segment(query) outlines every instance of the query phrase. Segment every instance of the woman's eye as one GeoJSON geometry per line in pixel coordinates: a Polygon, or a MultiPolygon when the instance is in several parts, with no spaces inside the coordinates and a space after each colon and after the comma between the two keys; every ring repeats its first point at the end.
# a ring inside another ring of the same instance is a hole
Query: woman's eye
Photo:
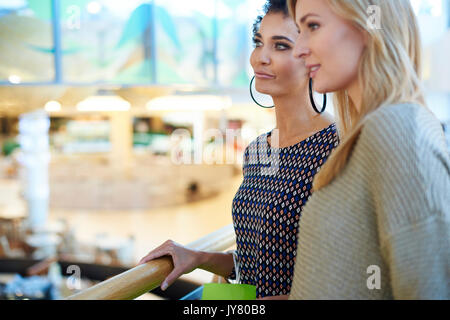
{"type": "Polygon", "coordinates": [[[253,41],[253,45],[255,48],[260,47],[262,46],[262,42],[258,40],[254,39],[253,41]]]}
{"type": "Polygon", "coordinates": [[[312,23],[308,23],[308,28],[313,31],[319,28],[319,24],[318,23],[310,22],[312,23]]]}
{"type": "Polygon", "coordinates": [[[282,43],[277,43],[276,45],[275,43],[275,48],[278,50],[285,50],[291,48],[287,45],[282,43]]]}

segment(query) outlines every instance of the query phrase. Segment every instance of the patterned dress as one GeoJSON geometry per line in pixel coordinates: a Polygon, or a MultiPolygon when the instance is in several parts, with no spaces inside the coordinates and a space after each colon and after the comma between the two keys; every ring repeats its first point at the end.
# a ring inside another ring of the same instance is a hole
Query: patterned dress
{"type": "Polygon", "coordinates": [[[298,225],[302,209],[311,194],[313,177],[339,142],[335,123],[294,145],[284,148],[273,148],[267,143],[267,139],[271,132],[261,135],[246,148],[244,155],[243,175],[244,179],[234,198],[232,208],[233,222],[236,235],[237,247],[235,254],[236,260],[236,267],[228,279],[236,279],[237,275],[240,283],[255,285],[258,297],[290,294],[297,249],[297,237],[298,225]]]}

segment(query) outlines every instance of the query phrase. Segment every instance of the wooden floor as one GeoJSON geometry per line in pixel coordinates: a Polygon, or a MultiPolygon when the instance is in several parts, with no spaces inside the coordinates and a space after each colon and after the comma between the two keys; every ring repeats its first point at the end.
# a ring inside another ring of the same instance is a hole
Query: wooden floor
{"type": "MultiPolygon", "coordinates": [[[[126,237],[133,234],[135,238],[135,250],[134,255],[136,263],[151,250],[170,238],[180,244],[187,244],[220,228],[232,223],[231,210],[232,200],[242,180],[242,176],[236,176],[226,190],[218,196],[200,202],[162,209],[157,209],[146,211],[120,211],[106,212],[51,210],[49,222],[65,219],[74,230],[77,239],[83,242],[90,242],[95,241],[96,235],[103,233],[116,237],[126,237]]],[[[203,283],[211,281],[212,275],[206,271],[197,270],[182,277],[203,283]]]]}

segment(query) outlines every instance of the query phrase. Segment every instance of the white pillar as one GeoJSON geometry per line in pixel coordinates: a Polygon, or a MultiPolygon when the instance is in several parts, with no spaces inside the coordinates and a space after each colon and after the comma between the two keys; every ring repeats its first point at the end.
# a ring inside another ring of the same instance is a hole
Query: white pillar
{"type": "Polygon", "coordinates": [[[132,163],[133,149],[133,130],[131,114],[128,112],[111,112],[110,115],[111,130],[110,134],[111,150],[111,158],[113,167],[123,173],[126,173],[132,163]]]}
{"type": "Polygon", "coordinates": [[[203,163],[203,146],[204,140],[203,142],[204,134],[203,136],[204,130],[204,126],[205,118],[203,113],[201,112],[194,112],[193,129],[193,135],[194,157],[194,164],[195,164],[199,165],[203,163]]]}
{"type": "Polygon", "coordinates": [[[21,166],[21,180],[23,191],[23,195],[27,203],[28,219],[28,224],[31,229],[43,226],[47,223],[49,202],[49,187],[48,168],[50,160],[49,141],[49,133],[50,121],[46,112],[42,110],[37,111],[21,115],[19,121],[19,142],[21,146],[21,151],[19,159],[21,166]]]}

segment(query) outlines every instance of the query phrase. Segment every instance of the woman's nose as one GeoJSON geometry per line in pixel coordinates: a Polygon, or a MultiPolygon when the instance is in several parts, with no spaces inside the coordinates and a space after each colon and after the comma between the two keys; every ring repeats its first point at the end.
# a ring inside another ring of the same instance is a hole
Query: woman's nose
{"type": "Polygon", "coordinates": [[[262,49],[257,56],[257,62],[264,65],[270,64],[271,60],[270,55],[267,51],[267,50],[262,49]]]}
{"type": "Polygon", "coordinates": [[[304,38],[300,33],[298,37],[297,37],[293,52],[294,57],[299,58],[305,58],[310,55],[311,52],[304,38]]]}

